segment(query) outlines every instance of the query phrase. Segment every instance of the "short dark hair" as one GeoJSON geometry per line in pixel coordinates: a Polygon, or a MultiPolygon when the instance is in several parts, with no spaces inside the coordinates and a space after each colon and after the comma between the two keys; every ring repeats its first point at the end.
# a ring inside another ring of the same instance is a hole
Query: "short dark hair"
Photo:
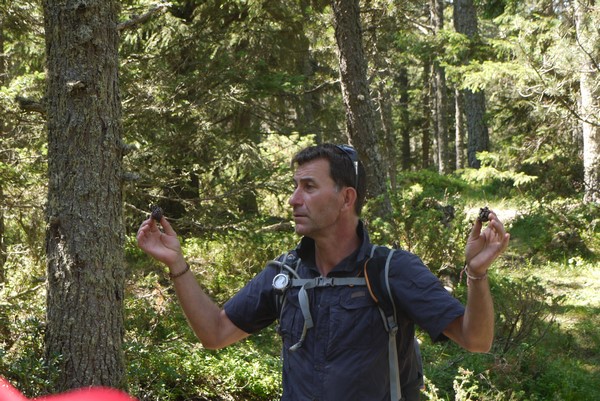
{"type": "Polygon", "coordinates": [[[337,145],[329,143],[324,144],[310,146],[299,151],[292,159],[292,169],[305,163],[320,159],[324,159],[328,161],[330,165],[330,175],[336,185],[340,188],[344,186],[355,188],[357,195],[355,206],[356,213],[360,216],[366,197],[366,174],[363,166],[356,153],[357,171],[350,152],[357,152],[347,145],[337,145]]]}

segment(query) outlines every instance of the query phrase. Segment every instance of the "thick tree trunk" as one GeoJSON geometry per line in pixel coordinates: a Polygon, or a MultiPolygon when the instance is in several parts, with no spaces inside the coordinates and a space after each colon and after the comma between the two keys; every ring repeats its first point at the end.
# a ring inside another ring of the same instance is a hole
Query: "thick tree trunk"
{"type": "Polygon", "coordinates": [[[44,4],[47,61],[48,190],[46,247],[48,276],[46,352],[49,360],[57,359],[59,375],[56,391],[93,385],[121,387],[124,379],[124,360],[122,348],[123,326],[124,270],[122,199],[121,183],[122,171],[121,107],[118,91],[118,37],[117,30],[118,2],[114,0],[100,1],[73,0],[65,1],[46,0],[44,4]]]}
{"type": "MultiPolygon", "coordinates": [[[[435,129],[437,146],[437,156],[438,170],[440,174],[445,174],[451,172],[450,159],[449,136],[447,116],[448,106],[448,99],[446,83],[445,71],[438,61],[434,60],[433,64],[434,112],[435,129]]],[[[436,34],[443,29],[443,23],[444,0],[432,0],[431,7],[431,12],[433,24],[436,34]]]]}
{"type": "Polygon", "coordinates": [[[485,96],[482,91],[474,92],[467,90],[463,90],[464,108],[466,118],[468,143],[467,147],[468,159],[468,166],[474,168],[479,168],[481,164],[477,157],[477,152],[485,151],[489,150],[489,136],[487,126],[485,122],[485,96]]]}
{"type": "MultiPolygon", "coordinates": [[[[485,120],[485,95],[483,91],[473,92],[467,89],[462,91],[462,95],[466,120],[468,140],[468,163],[469,167],[480,168],[480,162],[476,156],[477,152],[485,151],[489,150],[489,135],[487,126],[485,120]]],[[[472,47],[476,46],[478,31],[476,10],[472,0],[454,0],[454,25],[457,32],[465,35],[470,39],[472,47]]],[[[470,60],[467,58],[461,61],[467,65],[470,60]]]]}
{"type": "Polygon", "coordinates": [[[376,130],[376,116],[370,95],[367,79],[367,65],[362,44],[362,33],[358,0],[332,0],[332,5],[335,29],[335,33],[339,54],[339,59],[342,93],[346,114],[346,122],[348,134],[351,143],[356,147],[367,174],[367,194],[372,197],[382,196],[383,200],[381,207],[377,214],[381,216],[389,215],[391,208],[387,190],[385,161],[382,155],[378,141],[378,134],[376,130]]]}
{"type": "Polygon", "coordinates": [[[600,43],[600,39],[597,32],[597,27],[591,25],[593,21],[589,16],[591,15],[591,7],[595,6],[595,0],[580,0],[574,2],[576,26],[578,41],[582,47],[582,57],[580,79],[580,113],[582,120],[584,180],[585,188],[584,201],[600,203],[600,121],[597,117],[600,109],[598,82],[599,72],[597,67],[600,54],[597,50],[600,43]]]}

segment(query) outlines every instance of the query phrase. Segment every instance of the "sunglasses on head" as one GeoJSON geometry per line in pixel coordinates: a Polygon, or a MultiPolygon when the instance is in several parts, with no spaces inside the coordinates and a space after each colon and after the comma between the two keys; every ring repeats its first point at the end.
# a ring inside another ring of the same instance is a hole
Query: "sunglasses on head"
{"type": "Polygon", "coordinates": [[[355,189],[359,190],[358,189],[358,177],[359,173],[358,168],[358,156],[357,152],[353,147],[348,145],[343,144],[341,145],[336,145],[336,147],[342,151],[348,156],[352,163],[354,167],[355,171],[355,189]]]}

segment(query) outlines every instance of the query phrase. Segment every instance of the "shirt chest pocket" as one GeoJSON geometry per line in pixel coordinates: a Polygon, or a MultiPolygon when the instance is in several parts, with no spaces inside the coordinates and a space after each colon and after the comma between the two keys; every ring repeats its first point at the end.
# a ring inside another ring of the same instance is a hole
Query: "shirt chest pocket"
{"type": "Polygon", "coordinates": [[[359,288],[346,288],[340,293],[339,302],[331,305],[329,320],[329,332],[327,348],[328,357],[334,357],[337,353],[358,350],[371,350],[379,343],[386,340],[386,336],[381,317],[378,310],[367,289],[363,287],[359,288]]]}
{"type": "Polygon", "coordinates": [[[289,289],[286,297],[280,317],[279,328],[279,333],[282,337],[284,349],[287,349],[300,340],[304,325],[304,320],[298,299],[298,290],[289,289]]]}

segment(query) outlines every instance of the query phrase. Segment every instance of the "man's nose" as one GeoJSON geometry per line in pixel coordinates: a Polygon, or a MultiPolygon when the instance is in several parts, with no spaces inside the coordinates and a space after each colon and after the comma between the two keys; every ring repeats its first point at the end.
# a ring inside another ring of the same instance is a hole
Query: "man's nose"
{"type": "Polygon", "coordinates": [[[300,204],[301,202],[298,188],[296,188],[290,196],[288,200],[289,205],[293,206],[296,205],[300,204]]]}

